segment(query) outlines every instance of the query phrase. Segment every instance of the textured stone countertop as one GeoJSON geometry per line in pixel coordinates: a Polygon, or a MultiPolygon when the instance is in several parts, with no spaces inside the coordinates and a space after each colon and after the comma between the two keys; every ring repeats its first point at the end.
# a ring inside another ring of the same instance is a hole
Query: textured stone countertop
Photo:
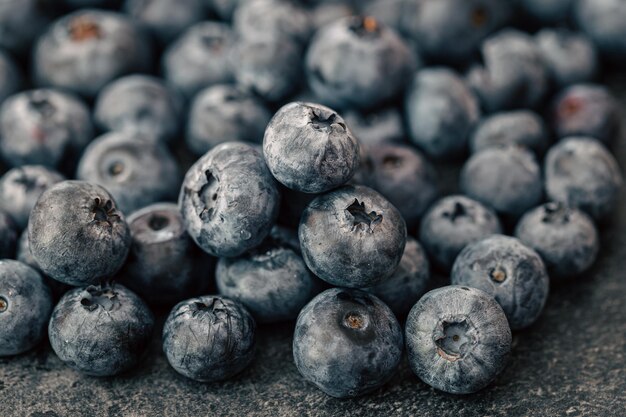
{"type": "MultiPolygon", "coordinates": [[[[626,417],[626,195],[622,195],[620,208],[611,222],[602,228],[602,248],[600,257],[592,271],[576,281],[553,288],[543,315],[531,329],[514,334],[512,357],[508,367],[489,388],[470,396],[453,396],[434,391],[412,374],[405,359],[393,381],[372,395],[352,400],[337,400],[327,396],[302,380],[293,364],[291,353],[292,324],[260,328],[257,358],[251,367],[233,380],[217,384],[199,384],[179,376],[169,367],[161,351],[157,334],[146,359],[138,369],[119,377],[103,379],[85,377],[62,365],[46,343],[32,352],[13,358],[0,358],[0,416],[175,416],[399,416],[442,417],[484,416],[529,417],[568,416],[626,417]]],[[[626,137],[622,137],[614,148],[622,167],[626,167],[626,137]]],[[[626,79],[610,81],[615,92],[626,102],[626,79]]]]}

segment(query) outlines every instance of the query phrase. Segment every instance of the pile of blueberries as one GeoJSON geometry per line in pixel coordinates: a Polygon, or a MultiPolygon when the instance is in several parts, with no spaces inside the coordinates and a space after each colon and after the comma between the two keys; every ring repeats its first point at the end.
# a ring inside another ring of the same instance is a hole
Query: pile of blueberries
{"type": "Polygon", "coordinates": [[[570,280],[588,270],[598,255],[598,228],[615,209],[623,179],[609,148],[620,133],[620,107],[609,90],[596,82],[603,69],[626,61],[626,2],[622,0],[124,0],[0,0],[0,190],[0,316],[0,357],[29,351],[47,335],[55,354],[69,366],[88,375],[111,376],[138,365],[156,327],[153,311],[168,311],[161,340],[167,360],[176,371],[197,381],[219,381],[241,372],[254,359],[257,324],[296,320],[293,342],[294,363],[304,378],[332,397],[353,397],[374,391],[393,378],[406,346],[410,367],[423,382],[448,393],[473,393],[488,385],[506,365],[514,331],[533,325],[544,307],[551,282],[570,280]],[[443,195],[438,173],[441,163],[462,162],[458,195],[443,195]],[[449,277],[450,285],[436,288],[435,273],[449,277]]]}

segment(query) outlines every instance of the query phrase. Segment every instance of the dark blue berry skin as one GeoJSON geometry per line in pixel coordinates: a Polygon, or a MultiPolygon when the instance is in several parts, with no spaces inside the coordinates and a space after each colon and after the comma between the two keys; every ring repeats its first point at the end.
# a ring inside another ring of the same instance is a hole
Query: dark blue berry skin
{"type": "Polygon", "coordinates": [[[534,209],[525,214],[516,227],[515,234],[523,243],[537,251],[544,261],[551,280],[563,280],[577,276],[588,270],[596,259],[599,251],[599,237],[598,232],[591,218],[580,210],[567,207],[560,203],[550,202],[534,209]]]}
{"type": "Polygon", "coordinates": [[[359,142],[364,145],[373,145],[397,143],[403,143],[407,137],[401,112],[395,108],[388,108],[377,112],[371,113],[363,113],[355,111],[349,111],[344,114],[344,119],[359,142]]]}
{"type": "Polygon", "coordinates": [[[394,30],[377,22],[374,18],[350,17],[332,23],[318,31],[312,40],[306,56],[306,69],[309,85],[321,101],[338,108],[372,109],[396,97],[410,78],[417,65],[414,53],[394,30]]]}
{"type": "Polygon", "coordinates": [[[236,10],[233,17],[233,27],[240,39],[257,39],[261,37],[278,38],[285,38],[293,40],[304,45],[308,42],[313,29],[311,18],[308,12],[297,3],[286,0],[253,0],[243,2],[236,10]]]}
{"type": "Polygon", "coordinates": [[[307,265],[315,275],[333,285],[354,288],[369,287],[383,282],[393,274],[399,263],[403,254],[407,235],[405,222],[398,210],[380,194],[365,186],[346,186],[322,195],[311,202],[303,213],[299,228],[299,238],[304,259],[307,265]]]}
{"type": "Polygon", "coordinates": [[[0,4],[0,48],[11,51],[15,53],[22,54],[29,50],[32,43],[47,23],[39,4],[39,0],[22,0],[18,1],[2,1],[0,4]]]}
{"type": "Polygon", "coordinates": [[[543,196],[543,183],[541,175],[541,169],[534,156],[530,151],[520,147],[510,146],[488,148],[475,154],[465,163],[460,176],[460,186],[465,194],[491,207],[507,218],[517,219],[529,209],[541,203],[543,196]]]}
{"type": "Polygon", "coordinates": [[[217,286],[221,295],[241,302],[260,323],[272,323],[296,319],[300,311],[317,293],[320,286],[316,279],[307,268],[301,256],[297,234],[288,229],[274,227],[271,233],[260,246],[237,258],[222,258],[218,261],[216,273],[217,286]]]}
{"type": "Polygon", "coordinates": [[[498,217],[492,210],[478,202],[464,196],[456,195],[442,198],[432,206],[422,219],[419,238],[430,258],[439,268],[449,271],[453,264],[456,257],[467,244],[480,240],[492,234],[501,233],[502,229],[498,217]]]}
{"type": "Polygon", "coordinates": [[[466,149],[468,136],[480,117],[480,111],[476,98],[464,81],[455,73],[449,69],[441,67],[423,69],[417,73],[409,87],[405,99],[405,113],[411,141],[431,157],[440,158],[454,157],[463,153],[466,149]]]}
{"type": "Polygon", "coordinates": [[[47,324],[53,307],[53,302],[50,290],[39,273],[32,268],[20,262],[11,260],[0,260],[0,357],[16,355],[31,349],[45,337],[47,324]]]}
{"type": "Polygon", "coordinates": [[[128,17],[119,13],[93,9],[83,9],[63,17],[51,25],[38,41],[34,53],[34,77],[38,85],[62,88],[87,97],[93,97],[109,82],[127,73],[148,71],[152,66],[152,54],[150,42],[142,31],[134,25],[128,17]]]}
{"type": "Polygon", "coordinates": [[[165,85],[163,81],[154,77],[142,75],[130,75],[116,80],[106,86],[97,97],[94,110],[94,119],[99,128],[104,131],[120,131],[132,134],[140,134],[163,143],[174,141],[181,130],[181,122],[184,104],[183,99],[179,92],[165,85]]]}
{"type": "Polygon", "coordinates": [[[518,330],[529,326],[535,322],[541,313],[548,297],[549,289],[549,278],[544,264],[539,254],[515,238],[502,235],[494,235],[477,242],[467,245],[457,257],[451,272],[451,284],[456,285],[464,285],[479,289],[494,297],[503,309],[512,330],[518,330]]]}
{"type": "Polygon", "coordinates": [[[206,21],[195,24],[187,29],[177,40],[169,45],[163,56],[162,61],[164,77],[168,82],[182,91],[187,98],[191,98],[199,91],[211,85],[233,82],[233,73],[229,60],[235,41],[235,35],[229,26],[220,22],[206,21]]]}
{"type": "Polygon", "coordinates": [[[40,195],[49,187],[66,179],[60,174],[43,166],[33,165],[24,165],[7,171],[0,179],[0,209],[9,214],[17,227],[22,231],[27,225],[29,216],[31,211],[40,195]]]}
{"type": "Polygon", "coordinates": [[[167,318],[163,331],[163,349],[170,365],[179,373],[194,380],[202,382],[214,382],[230,378],[245,369],[254,359],[256,344],[256,324],[250,313],[238,302],[219,296],[205,296],[184,301],[176,305],[167,318]]]}
{"type": "Polygon", "coordinates": [[[205,252],[217,257],[235,257],[260,244],[269,233],[276,219],[280,203],[280,196],[277,185],[266,165],[259,151],[250,145],[238,142],[229,142],[217,146],[202,157],[187,172],[179,197],[179,203],[188,233],[205,252]]]}
{"type": "Polygon", "coordinates": [[[170,0],[126,0],[124,6],[124,11],[137,21],[137,23],[147,29],[162,45],[166,45],[172,41],[188,27],[204,19],[206,14],[206,10],[202,0],[177,0],[175,3],[170,0]]]}
{"type": "Polygon", "coordinates": [[[122,266],[127,256],[131,241],[130,233],[123,214],[119,211],[113,198],[105,189],[97,185],[79,181],[64,181],[49,188],[43,193],[32,210],[28,225],[30,248],[35,260],[45,274],[66,284],[78,286],[98,283],[101,279],[113,276],[122,266]]]}
{"type": "Polygon", "coordinates": [[[534,19],[544,24],[560,24],[567,21],[570,15],[575,0],[521,0],[519,3],[523,10],[534,19]]]}
{"type": "Polygon", "coordinates": [[[515,145],[525,147],[532,151],[539,156],[543,155],[550,145],[550,135],[541,117],[537,114],[528,110],[516,110],[518,111],[502,112],[485,117],[477,126],[470,138],[470,148],[473,154],[488,148],[515,145]]]}
{"type": "Polygon", "coordinates": [[[0,259],[13,259],[16,250],[16,246],[18,238],[18,231],[16,226],[9,215],[0,209],[0,259]]]}
{"type": "Polygon", "coordinates": [[[333,288],[322,293],[313,299],[301,312],[296,323],[293,344],[293,353],[296,366],[304,378],[329,395],[338,398],[350,398],[366,394],[380,388],[392,378],[401,360],[403,348],[403,337],[401,327],[390,309],[376,297],[363,291],[349,289],[333,288]]]}
{"type": "Polygon", "coordinates": [[[617,63],[623,64],[626,53],[626,26],[622,24],[626,19],[626,3],[620,0],[578,0],[574,6],[574,14],[575,20],[578,26],[594,43],[604,56],[617,63]]]}
{"type": "Polygon", "coordinates": [[[100,377],[116,375],[132,368],[138,364],[149,343],[154,327],[154,318],[147,306],[137,295],[118,283],[74,289],[64,295],[54,309],[48,327],[48,332],[51,346],[61,361],[70,367],[85,374],[100,377]]]}
{"type": "Polygon", "coordinates": [[[178,165],[174,157],[165,146],[150,140],[146,140],[141,136],[118,132],[110,132],[96,139],[85,149],[77,170],[77,178],[86,181],[103,186],[113,195],[119,209],[127,214],[153,203],[163,201],[175,201],[180,188],[181,176],[178,165]]]}
{"type": "Polygon", "coordinates": [[[363,289],[375,295],[388,305],[395,315],[399,318],[405,317],[414,304],[427,292],[431,285],[430,265],[425,252],[419,242],[412,237],[408,237],[404,253],[398,267],[391,277],[382,283],[373,287],[363,289]]]}
{"type": "Polygon", "coordinates": [[[0,49],[0,105],[8,97],[17,92],[22,84],[22,76],[20,71],[11,57],[0,49]]]}
{"type": "Polygon", "coordinates": [[[278,181],[289,188],[306,193],[321,193],[345,184],[351,179],[359,165],[359,144],[341,116],[328,107],[311,103],[295,102],[284,106],[274,115],[265,132],[263,144],[263,153],[269,169],[278,181]]]}
{"type": "Polygon", "coordinates": [[[552,109],[552,126],[558,138],[564,138],[572,136],[590,136],[608,145],[615,141],[621,132],[621,112],[619,103],[606,87],[595,84],[578,84],[565,89],[555,98],[552,109]]]}
{"type": "Polygon", "coordinates": [[[422,381],[439,390],[454,394],[469,394],[483,389],[503,370],[508,360],[511,348],[512,336],[505,314],[493,297],[478,289],[458,286],[447,286],[429,292],[413,307],[407,319],[405,334],[409,363],[413,371],[422,381]]]}
{"type": "Polygon", "coordinates": [[[209,290],[214,274],[215,264],[211,258],[198,248],[186,232],[183,220],[177,205],[172,203],[158,203],[146,207],[129,215],[127,220],[132,238],[132,242],[127,262],[119,274],[119,281],[135,292],[150,304],[156,307],[171,306],[185,299],[203,294],[209,290]]]}
{"type": "Polygon", "coordinates": [[[243,141],[257,143],[262,142],[265,129],[271,118],[271,113],[262,101],[252,94],[232,85],[215,85],[199,92],[192,103],[187,122],[186,139],[187,145],[192,152],[198,155],[202,155],[221,143],[231,141],[243,141]]]}
{"type": "Polygon", "coordinates": [[[549,87],[549,74],[540,49],[532,36],[513,29],[505,29],[488,38],[481,47],[483,64],[474,66],[467,75],[468,82],[479,98],[484,109],[489,113],[504,110],[519,108],[533,108],[540,105],[549,87]]]}
{"type": "Polygon", "coordinates": [[[303,66],[302,61],[302,46],[295,41],[287,38],[276,38],[260,37],[256,39],[248,39],[240,40],[234,50],[231,59],[236,83],[242,88],[258,96],[264,100],[273,103],[280,103],[297,91],[302,81],[303,66]]]}
{"type": "Polygon", "coordinates": [[[76,96],[52,89],[38,89],[18,93],[5,100],[0,110],[0,154],[9,165],[16,166],[29,164],[42,165],[49,168],[73,166],[76,158],[93,137],[93,127],[88,107],[76,96]]]}
{"type": "Polygon", "coordinates": [[[437,173],[431,163],[421,154],[412,148],[402,145],[382,145],[367,147],[367,161],[365,165],[371,164],[366,168],[364,184],[379,192],[400,211],[406,222],[409,229],[413,229],[418,224],[421,217],[427,209],[439,195],[439,190],[437,184],[437,173]]]}
{"type": "Polygon", "coordinates": [[[560,29],[543,29],[535,35],[536,41],[541,51],[545,63],[550,74],[553,86],[561,88],[577,83],[590,82],[595,78],[600,65],[596,49],[592,42],[583,34],[562,28],[560,29]]]}
{"type": "Polygon", "coordinates": [[[601,143],[592,138],[574,137],[562,141],[550,149],[545,160],[545,186],[549,200],[563,203],[571,207],[581,209],[598,221],[609,215],[616,207],[623,182],[621,171],[615,159],[601,143]]]}

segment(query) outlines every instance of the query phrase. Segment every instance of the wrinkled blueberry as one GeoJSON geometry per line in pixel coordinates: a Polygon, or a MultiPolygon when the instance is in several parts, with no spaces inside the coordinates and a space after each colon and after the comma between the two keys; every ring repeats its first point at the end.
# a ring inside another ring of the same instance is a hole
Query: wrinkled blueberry
{"type": "Polygon", "coordinates": [[[618,63],[623,63],[626,56],[626,27],[623,23],[626,19],[626,3],[621,0],[579,0],[574,3],[574,12],[575,20],[579,27],[583,32],[587,34],[602,53],[608,58],[618,63]]]}
{"type": "Polygon", "coordinates": [[[0,259],[13,259],[16,250],[16,246],[18,238],[18,232],[16,227],[10,216],[0,209],[0,259]]]}
{"type": "Polygon", "coordinates": [[[257,39],[261,37],[278,38],[286,38],[304,44],[309,40],[313,28],[309,13],[295,2],[287,0],[249,0],[242,3],[236,10],[233,17],[233,28],[241,39],[257,39]]]}
{"type": "Polygon", "coordinates": [[[0,50],[0,105],[8,97],[17,92],[22,84],[22,76],[16,64],[8,54],[0,50]]]}
{"type": "Polygon", "coordinates": [[[405,141],[406,135],[404,123],[401,112],[394,108],[388,108],[377,112],[369,113],[363,113],[355,111],[347,111],[344,115],[344,120],[360,143],[366,145],[375,145],[387,143],[401,143],[405,141]]]}

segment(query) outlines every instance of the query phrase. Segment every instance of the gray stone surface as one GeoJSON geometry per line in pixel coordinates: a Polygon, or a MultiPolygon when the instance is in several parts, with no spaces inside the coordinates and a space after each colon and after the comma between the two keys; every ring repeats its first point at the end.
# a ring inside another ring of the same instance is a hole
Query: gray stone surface
{"type": "MultiPolygon", "coordinates": [[[[217,384],[194,383],[176,374],[167,364],[156,338],[146,359],[138,369],[120,377],[101,379],[85,377],[63,366],[46,344],[32,352],[13,358],[0,358],[0,416],[189,416],[387,416],[456,417],[477,416],[538,417],[559,416],[576,417],[583,416],[622,417],[626,415],[626,232],[626,199],[623,195],[620,209],[613,220],[602,229],[602,248],[599,260],[590,272],[576,281],[553,288],[544,313],[532,328],[514,334],[512,358],[508,367],[489,388],[471,396],[454,396],[437,392],[422,383],[411,373],[405,360],[393,381],[373,395],[353,400],[336,400],[325,395],[301,379],[291,358],[291,324],[261,328],[258,354],[253,366],[234,380],[217,384]]],[[[621,166],[626,168],[626,136],[615,147],[621,166]]],[[[622,81],[611,81],[622,100],[626,102],[626,76],[622,81]]]]}

